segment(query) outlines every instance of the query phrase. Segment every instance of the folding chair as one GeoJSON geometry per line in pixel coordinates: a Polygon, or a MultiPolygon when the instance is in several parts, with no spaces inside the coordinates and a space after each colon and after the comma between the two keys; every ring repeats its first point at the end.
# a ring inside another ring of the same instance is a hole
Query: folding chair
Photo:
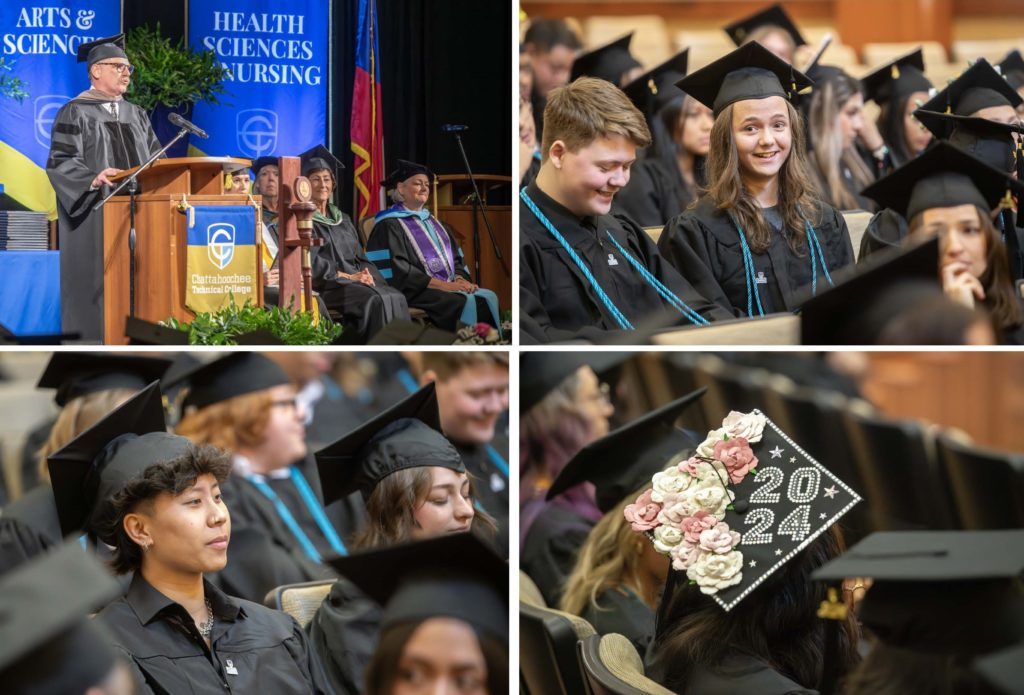
{"type": "Polygon", "coordinates": [[[938,460],[948,476],[952,496],[961,528],[969,530],[1024,528],[1024,455],[979,447],[957,441],[944,434],[937,437],[936,444],[938,460]]]}
{"type": "Polygon", "coordinates": [[[578,656],[577,643],[581,640],[596,634],[592,626],[585,620],[577,616],[551,609],[534,606],[520,601],[519,607],[520,629],[520,670],[521,680],[531,695],[589,695],[578,656]]]}
{"type": "Polygon", "coordinates": [[[294,617],[303,629],[307,627],[318,609],[330,592],[336,580],[317,580],[309,582],[283,585],[269,591],[264,600],[264,604],[268,607],[283,611],[294,617]]]}
{"type": "Polygon", "coordinates": [[[613,633],[604,636],[594,635],[581,641],[579,647],[584,673],[593,695],[672,695],[671,691],[645,676],[642,660],[632,643],[622,635],[613,633]]]}

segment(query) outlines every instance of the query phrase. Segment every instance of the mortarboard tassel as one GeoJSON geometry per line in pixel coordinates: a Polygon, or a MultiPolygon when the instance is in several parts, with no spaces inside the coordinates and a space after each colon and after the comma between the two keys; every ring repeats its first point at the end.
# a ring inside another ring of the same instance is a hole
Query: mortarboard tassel
{"type": "Polygon", "coordinates": [[[657,86],[653,78],[649,78],[647,85],[652,95],[657,95],[658,91],[657,86]]]}
{"type": "Polygon", "coordinates": [[[893,64],[891,68],[891,77],[894,81],[900,79],[900,72],[897,64],[893,64]]]}

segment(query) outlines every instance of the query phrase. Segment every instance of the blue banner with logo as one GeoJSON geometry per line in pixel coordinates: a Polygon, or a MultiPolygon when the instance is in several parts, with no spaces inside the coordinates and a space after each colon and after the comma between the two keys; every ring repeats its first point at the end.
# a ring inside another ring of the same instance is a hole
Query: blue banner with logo
{"type": "Polygon", "coordinates": [[[189,41],[194,50],[213,50],[232,75],[224,82],[227,94],[221,97],[222,105],[196,104],[192,119],[210,135],[207,140],[191,139],[192,151],[212,156],[241,156],[253,159],[262,156],[296,155],[325,141],[327,115],[329,0],[292,0],[282,3],[277,0],[190,0],[188,23],[189,41]]]}
{"type": "Polygon", "coordinates": [[[45,174],[45,167],[50,146],[50,132],[56,112],[71,98],[90,87],[86,65],[75,62],[79,45],[121,32],[121,0],[1,0],[0,5],[0,57],[11,70],[2,72],[5,76],[22,80],[28,96],[22,101],[0,96],[0,183],[5,184],[5,193],[29,209],[49,211],[55,219],[56,205],[54,193],[45,174]]]}
{"type": "Polygon", "coordinates": [[[186,264],[187,275],[186,292],[186,305],[194,312],[214,312],[232,299],[240,306],[249,298],[255,303],[257,299],[258,259],[256,245],[256,211],[252,205],[196,205],[189,210],[188,244],[186,264]]]}

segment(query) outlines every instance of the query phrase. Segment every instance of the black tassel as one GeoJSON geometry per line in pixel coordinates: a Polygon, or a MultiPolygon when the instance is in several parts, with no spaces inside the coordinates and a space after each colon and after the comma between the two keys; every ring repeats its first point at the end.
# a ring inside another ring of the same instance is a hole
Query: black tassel
{"type": "Polygon", "coordinates": [[[656,643],[661,639],[666,622],[668,607],[671,602],[675,587],[677,571],[670,567],[657,612],[656,618],[655,635],[654,639],[656,643]]]}

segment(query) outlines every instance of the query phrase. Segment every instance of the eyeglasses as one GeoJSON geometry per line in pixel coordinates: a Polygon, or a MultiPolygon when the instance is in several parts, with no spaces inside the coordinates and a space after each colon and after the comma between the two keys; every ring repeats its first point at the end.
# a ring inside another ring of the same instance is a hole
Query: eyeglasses
{"type": "Polygon", "coordinates": [[[598,387],[597,393],[587,395],[587,400],[600,403],[611,403],[611,387],[606,383],[600,383],[598,387]]]}
{"type": "Polygon", "coordinates": [[[269,404],[271,408],[272,407],[283,407],[293,409],[298,409],[298,404],[296,399],[292,398],[293,399],[284,399],[273,401],[269,404]]]}
{"type": "Polygon", "coordinates": [[[125,64],[109,62],[100,62],[95,64],[113,66],[118,73],[119,74],[123,74],[126,70],[129,75],[133,74],[135,70],[135,66],[129,64],[125,64]]]}

